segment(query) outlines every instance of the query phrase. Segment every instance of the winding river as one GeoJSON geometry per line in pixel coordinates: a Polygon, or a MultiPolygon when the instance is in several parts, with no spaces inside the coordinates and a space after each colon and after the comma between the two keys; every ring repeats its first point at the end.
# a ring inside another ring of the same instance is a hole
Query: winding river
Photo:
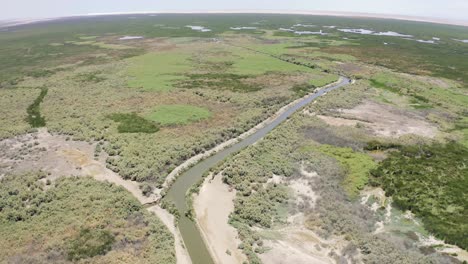
{"type": "Polygon", "coordinates": [[[184,242],[193,264],[210,264],[214,263],[195,222],[186,217],[185,213],[188,209],[186,198],[186,194],[190,187],[201,179],[204,173],[231,154],[251,145],[259,140],[294,113],[317,98],[335,89],[348,85],[352,81],[345,77],[341,77],[340,82],[304,97],[288,108],[282,113],[254,133],[242,140],[218,152],[210,157],[203,160],[180,175],[168,191],[167,196],[174,203],[180,214],[178,226],[184,242]]]}

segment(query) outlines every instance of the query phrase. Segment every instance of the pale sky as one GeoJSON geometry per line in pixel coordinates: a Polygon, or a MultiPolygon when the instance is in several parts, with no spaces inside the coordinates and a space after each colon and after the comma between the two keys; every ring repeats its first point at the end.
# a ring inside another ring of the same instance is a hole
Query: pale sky
{"type": "Polygon", "coordinates": [[[468,0],[286,0],[280,1],[268,0],[202,0],[198,1],[186,0],[166,0],[162,1],[156,0],[0,0],[0,20],[22,18],[40,18],[79,15],[91,13],[158,11],[192,11],[249,10],[310,11],[322,10],[323,11],[356,12],[405,15],[460,20],[468,20],[468,0]]]}

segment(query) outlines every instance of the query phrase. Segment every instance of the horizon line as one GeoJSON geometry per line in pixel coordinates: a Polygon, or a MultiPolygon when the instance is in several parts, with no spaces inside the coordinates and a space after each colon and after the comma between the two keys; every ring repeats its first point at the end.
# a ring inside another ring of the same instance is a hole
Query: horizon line
{"type": "Polygon", "coordinates": [[[8,27],[35,23],[55,20],[67,18],[95,16],[131,15],[149,14],[233,14],[259,14],[300,15],[345,17],[354,18],[376,18],[430,23],[468,27],[468,20],[455,19],[451,19],[432,17],[392,14],[357,12],[332,11],[320,10],[240,10],[234,10],[185,10],[187,11],[175,10],[147,11],[112,12],[101,12],[60,16],[56,16],[39,18],[17,18],[1,20],[0,22],[11,22],[3,25],[0,23],[0,27],[8,27]]]}

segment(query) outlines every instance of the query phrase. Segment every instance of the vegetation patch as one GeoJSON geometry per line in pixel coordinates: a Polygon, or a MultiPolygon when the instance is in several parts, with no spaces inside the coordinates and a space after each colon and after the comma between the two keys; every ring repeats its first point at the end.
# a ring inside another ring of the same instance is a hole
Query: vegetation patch
{"type": "Polygon", "coordinates": [[[246,83],[244,80],[252,76],[246,75],[235,74],[227,73],[208,73],[206,74],[194,74],[188,75],[189,79],[184,81],[180,82],[178,86],[184,88],[207,88],[221,90],[225,89],[237,92],[250,92],[257,91],[263,88],[261,85],[254,85],[246,83]]]}
{"type": "Polygon", "coordinates": [[[461,138],[460,143],[464,145],[464,146],[468,148],[468,117],[462,117],[464,118],[460,118],[455,124],[453,131],[457,131],[456,132],[461,134],[461,138]]]}
{"type": "Polygon", "coordinates": [[[310,84],[304,83],[306,84],[299,84],[292,87],[291,90],[295,92],[297,95],[301,97],[306,95],[312,92],[313,92],[316,87],[316,86],[310,84]]]}
{"type": "Polygon", "coordinates": [[[115,237],[107,230],[97,229],[92,230],[88,228],[85,228],[80,231],[78,236],[69,242],[69,247],[67,251],[68,259],[74,261],[79,260],[84,258],[88,258],[104,254],[111,250],[112,245],[115,241],[115,237]]]}
{"type": "Polygon", "coordinates": [[[117,128],[119,133],[154,133],[160,130],[156,123],[139,116],[135,113],[116,113],[109,115],[109,118],[116,122],[120,123],[117,128]]]}
{"type": "Polygon", "coordinates": [[[390,85],[382,81],[377,80],[375,79],[371,79],[370,82],[373,87],[383,89],[394,93],[401,94],[400,90],[392,85],[390,85]]]}
{"type": "Polygon", "coordinates": [[[339,77],[336,75],[330,74],[328,74],[324,76],[321,76],[321,78],[315,78],[309,81],[309,84],[314,86],[315,87],[322,87],[329,84],[333,83],[337,81],[339,77]]]}
{"type": "Polygon", "coordinates": [[[103,81],[107,79],[105,77],[99,76],[100,72],[89,72],[91,73],[86,73],[78,74],[74,79],[80,82],[98,83],[103,81]]]}
{"type": "Polygon", "coordinates": [[[272,56],[252,51],[240,51],[235,54],[239,56],[234,60],[233,69],[235,73],[243,75],[255,75],[264,74],[268,72],[294,72],[298,71],[307,72],[312,71],[312,69],[299,65],[294,64],[280,60],[272,56]]]}
{"type": "Polygon", "coordinates": [[[156,108],[152,114],[146,115],[148,119],[159,123],[162,125],[175,125],[186,124],[209,118],[212,114],[209,110],[204,108],[188,105],[163,105],[156,108]]]}
{"type": "Polygon", "coordinates": [[[64,177],[51,182],[46,180],[47,174],[42,172],[5,176],[0,181],[0,262],[5,263],[50,263],[48,262],[65,263],[69,260],[76,261],[80,259],[87,263],[113,263],[118,259],[123,259],[129,263],[175,263],[174,241],[170,232],[157,217],[147,212],[133,196],[126,190],[113,184],[100,182],[88,177],[64,177]]]}
{"type": "Polygon", "coordinates": [[[390,157],[385,160],[372,172],[374,184],[381,184],[388,196],[392,196],[395,203],[404,210],[410,210],[421,218],[427,229],[438,237],[449,243],[455,244],[468,250],[468,225],[465,218],[468,214],[467,197],[466,191],[468,187],[468,148],[456,143],[449,143],[445,145],[440,144],[402,147],[399,152],[391,152],[390,157]]]}
{"type": "Polygon", "coordinates": [[[44,127],[46,124],[45,119],[42,115],[41,117],[40,109],[40,105],[44,98],[47,94],[48,90],[47,88],[41,88],[40,94],[39,95],[34,101],[27,109],[27,115],[28,113],[27,121],[31,126],[36,128],[39,127],[44,127]]]}
{"type": "Polygon", "coordinates": [[[174,83],[185,78],[184,75],[192,69],[191,63],[188,59],[188,55],[182,52],[167,52],[163,53],[149,53],[130,59],[131,66],[128,69],[127,73],[130,77],[128,84],[131,87],[160,91],[167,91],[172,89],[174,83]]]}
{"type": "Polygon", "coordinates": [[[89,45],[94,46],[105,49],[117,50],[121,50],[132,49],[132,47],[123,45],[113,44],[112,44],[101,42],[92,41],[88,39],[87,41],[69,41],[65,42],[68,44],[79,45],[89,45]]]}
{"type": "Polygon", "coordinates": [[[317,149],[325,154],[330,156],[338,160],[342,166],[345,171],[346,175],[343,181],[343,187],[347,193],[350,197],[355,198],[358,196],[360,190],[362,190],[368,182],[370,171],[376,167],[376,164],[371,157],[366,154],[353,151],[351,148],[342,148],[336,147],[329,145],[322,145],[317,149]]]}

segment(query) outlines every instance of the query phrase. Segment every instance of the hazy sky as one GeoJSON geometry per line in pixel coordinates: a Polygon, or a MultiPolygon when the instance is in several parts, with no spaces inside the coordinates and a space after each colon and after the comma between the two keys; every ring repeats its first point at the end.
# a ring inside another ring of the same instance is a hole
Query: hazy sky
{"type": "Polygon", "coordinates": [[[16,18],[35,18],[52,17],[94,13],[123,12],[150,11],[179,11],[224,10],[293,10],[310,11],[317,10],[332,11],[377,13],[407,15],[443,18],[449,19],[468,20],[468,0],[286,0],[280,1],[268,0],[203,0],[199,1],[185,0],[166,0],[162,1],[154,0],[0,0],[0,20],[16,18]]]}

